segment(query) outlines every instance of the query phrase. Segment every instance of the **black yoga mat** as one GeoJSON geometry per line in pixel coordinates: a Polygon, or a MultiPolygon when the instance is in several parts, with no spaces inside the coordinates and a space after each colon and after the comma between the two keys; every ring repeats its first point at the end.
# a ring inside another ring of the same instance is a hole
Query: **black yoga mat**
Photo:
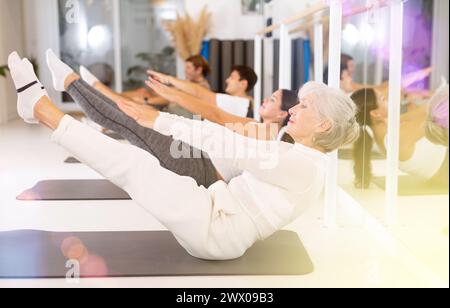
{"type": "Polygon", "coordinates": [[[65,278],[70,269],[76,269],[79,264],[81,278],[115,277],[185,276],[237,276],[306,275],[312,273],[314,269],[312,262],[296,233],[285,231],[280,231],[265,241],[257,243],[240,259],[229,261],[205,261],[191,257],[176,241],[172,234],[164,231],[144,232],[104,232],[82,233],[54,233],[38,231],[15,231],[11,232],[0,232],[0,279],[65,278]],[[66,263],[75,256],[78,261],[66,263]]]}
{"type": "Polygon", "coordinates": [[[81,164],[81,162],[77,159],[73,157],[68,157],[64,162],[64,163],[71,164],[81,164]]]}
{"type": "MultiPolygon", "coordinates": [[[[449,193],[449,189],[448,185],[445,185],[431,181],[428,181],[418,177],[410,176],[399,176],[399,196],[413,196],[428,195],[426,196],[435,195],[446,195],[449,193]]],[[[386,186],[386,177],[376,177],[371,181],[377,186],[384,190],[386,186]]]]}
{"type": "Polygon", "coordinates": [[[72,201],[95,200],[130,200],[129,195],[124,191],[107,180],[50,180],[39,182],[32,188],[25,191],[17,197],[17,200],[26,201],[72,201]]]}

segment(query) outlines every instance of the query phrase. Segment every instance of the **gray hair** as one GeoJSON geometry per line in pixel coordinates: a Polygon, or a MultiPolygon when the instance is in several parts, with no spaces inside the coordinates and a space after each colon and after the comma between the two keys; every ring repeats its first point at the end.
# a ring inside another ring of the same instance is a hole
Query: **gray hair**
{"type": "Polygon", "coordinates": [[[310,94],[314,94],[314,105],[319,115],[320,119],[329,121],[331,125],[330,129],[323,133],[317,134],[314,138],[314,143],[329,152],[336,150],[344,145],[353,143],[358,139],[361,129],[360,125],[356,122],[357,107],[350,97],[340,90],[329,87],[323,83],[309,82],[304,85],[300,91],[299,96],[302,98],[310,94]]]}
{"type": "Polygon", "coordinates": [[[440,87],[430,101],[430,104],[427,123],[426,124],[425,131],[427,139],[434,143],[438,145],[443,145],[448,147],[449,141],[449,133],[448,129],[441,126],[435,123],[433,116],[433,112],[432,112],[437,105],[445,101],[445,100],[449,100],[449,84],[445,84],[440,87]]]}

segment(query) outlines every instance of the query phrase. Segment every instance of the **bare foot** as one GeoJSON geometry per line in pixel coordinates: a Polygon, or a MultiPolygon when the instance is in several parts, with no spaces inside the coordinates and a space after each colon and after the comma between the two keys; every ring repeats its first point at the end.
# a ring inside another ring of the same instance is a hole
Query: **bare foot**
{"type": "Polygon", "coordinates": [[[72,83],[80,79],[80,76],[74,73],[73,73],[69,75],[66,79],[64,83],[64,87],[66,91],[72,83]]]}
{"type": "Polygon", "coordinates": [[[46,95],[39,100],[35,106],[34,111],[35,118],[39,120],[43,124],[52,130],[56,130],[65,114],[56,107],[50,99],[46,95]]]}

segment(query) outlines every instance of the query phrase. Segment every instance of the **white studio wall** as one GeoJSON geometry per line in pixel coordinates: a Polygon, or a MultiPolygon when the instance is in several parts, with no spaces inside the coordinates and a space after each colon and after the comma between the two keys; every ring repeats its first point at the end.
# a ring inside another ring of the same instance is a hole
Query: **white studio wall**
{"type": "MultiPolygon", "coordinates": [[[[9,53],[15,50],[22,53],[24,49],[24,42],[22,20],[22,1],[0,0],[0,64],[2,65],[6,64],[9,53]]],[[[16,94],[12,83],[9,77],[7,78],[0,77],[0,123],[5,123],[16,118],[17,118],[16,103],[16,94]]]]}
{"type": "Polygon", "coordinates": [[[185,11],[195,18],[196,18],[206,4],[208,9],[212,14],[212,24],[207,38],[211,38],[223,40],[249,39],[253,39],[256,32],[262,28],[264,24],[264,20],[262,15],[253,14],[247,15],[243,14],[241,6],[241,0],[185,0],[185,11]]]}
{"type": "Polygon", "coordinates": [[[313,0],[304,0],[300,1],[284,0],[272,0],[272,17],[275,23],[279,23],[285,19],[295,14],[300,12],[306,8],[312,6],[316,4],[321,1],[313,0]]]}

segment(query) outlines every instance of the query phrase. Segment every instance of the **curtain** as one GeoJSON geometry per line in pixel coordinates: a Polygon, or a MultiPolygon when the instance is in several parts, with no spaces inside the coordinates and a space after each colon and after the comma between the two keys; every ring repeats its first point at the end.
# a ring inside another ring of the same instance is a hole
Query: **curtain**
{"type": "Polygon", "coordinates": [[[210,83],[212,90],[219,93],[223,93],[226,87],[225,82],[229,76],[234,65],[246,65],[254,69],[254,41],[238,40],[220,40],[214,39],[209,41],[209,43],[204,46],[204,50],[208,50],[208,58],[212,71],[208,79],[210,83]]]}
{"type": "MultiPolygon", "coordinates": [[[[292,82],[291,89],[295,91],[300,89],[304,84],[310,80],[310,72],[311,54],[310,41],[300,38],[292,41],[292,82]]],[[[277,38],[274,42],[274,85],[274,89],[279,89],[279,80],[280,42],[277,38]]]]}

